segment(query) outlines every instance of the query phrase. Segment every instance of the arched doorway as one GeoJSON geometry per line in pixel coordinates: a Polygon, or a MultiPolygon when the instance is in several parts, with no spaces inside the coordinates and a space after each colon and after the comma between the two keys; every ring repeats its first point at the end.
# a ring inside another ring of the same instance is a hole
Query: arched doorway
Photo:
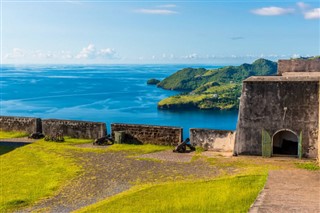
{"type": "Polygon", "coordinates": [[[299,139],[298,135],[294,132],[290,130],[286,129],[282,130],[280,130],[275,133],[272,138],[272,153],[275,155],[285,155],[298,156],[298,143],[299,139]]]}

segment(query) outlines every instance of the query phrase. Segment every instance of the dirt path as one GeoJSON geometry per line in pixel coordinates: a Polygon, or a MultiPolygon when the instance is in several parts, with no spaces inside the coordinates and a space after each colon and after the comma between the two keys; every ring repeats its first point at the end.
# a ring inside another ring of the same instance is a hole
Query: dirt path
{"type": "Polygon", "coordinates": [[[264,189],[260,194],[252,207],[249,212],[252,213],[267,213],[273,212],[277,213],[281,212],[295,212],[312,213],[316,213],[320,212],[320,172],[300,170],[287,170],[285,171],[270,171],[266,185],[264,189]]]}
{"type": "Polygon", "coordinates": [[[192,155],[188,154],[184,156],[165,151],[156,153],[133,157],[128,156],[128,153],[122,152],[88,153],[78,153],[73,156],[79,160],[85,170],[84,174],[76,179],[70,184],[63,188],[60,193],[53,197],[43,201],[28,209],[20,210],[23,212],[29,211],[62,212],[69,212],[94,203],[121,192],[127,190],[137,183],[148,183],[181,180],[211,178],[217,176],[219,173],[217,169],[206,162],[202,160],[191,162],[192,155]],[[151,158],[149,160],[144,158],[151,158]]]}

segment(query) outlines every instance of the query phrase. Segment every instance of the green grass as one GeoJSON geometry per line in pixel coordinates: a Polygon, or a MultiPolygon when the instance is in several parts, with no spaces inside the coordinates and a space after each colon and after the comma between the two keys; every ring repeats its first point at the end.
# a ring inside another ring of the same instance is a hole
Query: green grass
{"type": "Polygon", "coordinates": [[[64,137],[65,141],[63,142],[58,142],[46,141],[43,139],[39,140],[47,143],[60,143],[66,145],[74,145],[79,144],[92,143],[93,141],[93,139],[83,139],[73,138],[66,136],[64,137]]]}
{"type": "Polygon", "coordinates": [[[0,139],[15,138],[19,138],[28,136],[29,134],[25,132],[19,131],[4,131],[0,130],[0,139]]]}
{"type": "Polygon", "coordinates": [[[295,163],[296,167],[303,169],[314,171],[320,170],[320,166],[315,162],[297,162],[299,163],[295,163]]]}
{"type": "Polygon", "coordinates": [[[200,154],[206,150],[202,147],[198,146],[196,146],[196,150],[195,153],[200,154]]]}
{"type": "Polygon", "coordinates": [[[254,201],[258,194],[262,189],[266,180],[266,175],[259,175],[257,176],[240,176],[229,178],[208,181],[188,182],[177,182],[160,185],[137,187],[136,188],[113,197],[78,211],[76,212],[138,212],[142,213],[146,212],[162,212],[166,213],[183,212],[247,212],[251,205],[254,201]]]}
{"type": "Polygon", "coordinates": [[[123,151],[133,152],[136,154],[145,154],[150,153],[167,150],[173,149],[173,147],[169,146],[163,146],[148,144],[142,145],[124,144],[114,144],[106,149],[106,151],[114,151],[112,152],[123,151]]]}
{"type": "Polygon", "coordinates": [[[50,143],[39,142],[21,147],[0,156],[0,212],[5,212],[10,211],[19,207],[30,205],[42,198],[52,195],[64,184],[81,172],[81,168],[75,164],[74,159],[68,157],[69,151],[66,146],[55,143],[50,143]]]}
{"type": "Polygon", "coordinates": [[[169,97],[167,98],[162,100],[157,104],[160,106],[164,105],[181,104],[186,104],[197,103],[210,96],[206,95],[178,95],[176,96],[169,97]]]}

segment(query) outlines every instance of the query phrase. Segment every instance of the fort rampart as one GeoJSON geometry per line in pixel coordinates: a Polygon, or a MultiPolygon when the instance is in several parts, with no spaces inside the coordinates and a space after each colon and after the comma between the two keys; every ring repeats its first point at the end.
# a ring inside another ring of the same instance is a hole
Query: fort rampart
{"type": "Polygon", "coordinates": [[[205,151],[206,150],[219,151],[233,151],[234,145],[235,136],[235,132],[234,131],[222,130],[206,129],[192,128],[190,130],[190,139],[192,143],[196,144],[196,146],[203,147],[205,151]]]}
{"type": "Polygon", "coordinates": [[[81,138],[94,139],[104,137],[106,134],[106,124],[101,122],[93,122],[85,121],[69,120],[49,119],[46,119],[42,120],[42,129],[44,134],[47,135],[53,135],[57,133],[57,132],[61,132],[64,136],[68,136],[74,138],[81,138]]]}
{"type": "Polygon", "coordinates": [[[30,134],[36,132],[42,132],[41,119],[37,118],[27,117],[23,117],[5,116],[0,116],[0,129],[4,131],[21,131],[26,132],[30,134]]]}
{"type": "Polygon", "coordinates": [[[314,59],[301,59],[283,60],[279,60],[278,63],[278,74],[281,75],[284,73],[289,72],[320,72],[320,58],[316,58],[314,59]]]}
{"type": "MultiPolygon", "coordinates": [[[[0,116],[1,130],[8,131],[23,131],[29,133],[41,132],[45,135],[54,135],[58,133],[74,138],[80,138],[95,139],[103,137],[107,134],[106,124],[101,122],[96,122],[72,120],[50,119],[44,119],[28,117],[0,116]]],[[[115,137],[115,132],[123,132],[125,143],[151,144],[162,145],[168,145],[175,146],[183,140],[183,128],[179,127],[150,125],[115,123],[114,123],[111,126],[111,134],[114,139],[115,137]]],[[[190,136],[191,142],[208,150],[225,151],[233,151],[234,136],[234,132],[230,131],[207,129],[198,129],[194,128],[190,130],[190,136]]]]}
{"type": "Polygon", "coordinates": [[[114,132],[117,131],[123,131],[125,132],[126,142],[138,143],[142,144],[146,144],[169,145],[177,145],[180,141],[181,143],[182,139],[183,129],[179,127],[161,126],[144,125],[130,124],[125,124],[113,123],[115,124],[111,124],[112,134],[114,138],[114,132]]]}

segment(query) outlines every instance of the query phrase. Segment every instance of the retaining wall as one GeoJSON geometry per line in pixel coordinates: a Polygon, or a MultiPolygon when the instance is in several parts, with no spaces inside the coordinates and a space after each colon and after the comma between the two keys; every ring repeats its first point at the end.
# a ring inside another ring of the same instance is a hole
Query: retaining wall
{"type": "Polygon", "coordinates": [[[220,151],[233,151],[234,147],[235,136],[235,132],[234,131],[222,130],[206,129],[192,128],[190,130],[190,137],[191,143],[204,148],[205,150],[220,151]]]}
{"type": "Polygon", "coordinates": [[[70,120],[48,119],[44,119],[46,120],[42,120],[42,129],[44,134],[47,135],[55,135],[58,131],[62,132],[64,136],[68,136],[74,138],[80,138],[95,139],[106,136],[106,125],[105,123],[97,122],[79,121],[75,120],[70,120]]]}
{"type": "Polygon", "coordinates": [[[128,124],[123,124],[115,123],[111,124],[112,134],[113,139],[114,137],[114,131],[125,131],[125,141],[128,143],[148,144],[165,145],[171,145],[175,146],[182,141],[182,137],[183,129],[179,127],[161,126],[144,125],[128,124]]]}
{"type": "Polygon", "coordinates": [[[41,132],[41,118],[25,117],[4,116],[0,116],[0,129],[6,131],[22,131],[26,132],[30,134],[36,132],[41,132]]]}

